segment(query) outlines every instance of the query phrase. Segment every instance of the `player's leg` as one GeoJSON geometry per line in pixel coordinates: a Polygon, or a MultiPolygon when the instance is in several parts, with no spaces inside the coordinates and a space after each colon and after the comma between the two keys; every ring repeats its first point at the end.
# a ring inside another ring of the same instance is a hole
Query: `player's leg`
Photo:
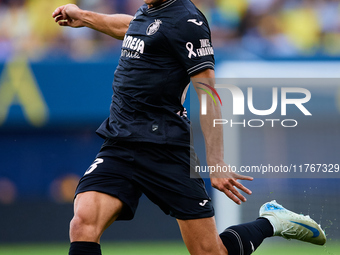
{"type": "Polygon", "coordinates": [[[324,245],[326,242],[326,237],[324,232],[318,224],[308,216],[305,216],[301,214],[297,214],[284,208],[275,201],[265,203],[260,209],[260,217],[255,221],[230,227],[225,230],[220,236],[230,255],[239,254],[251,254],[262,242],[266,237],[277,236],[281,236],[287,239],[294,239],[319,245],[324,245]]]}
{"type": "Polygon", "coordinates": [[[111,141],[106,141],[96,159],[86,172],[79,182],[76,192],[76,198],[74,204],[74,216],[70,224],[70,241],[71,239],[70,255],[97,255],[101,254],[99,242],[102,234],[106,228],[116,220],[131,220],[134,216],[141,193],[131,182],[131,177],[133,174],[133,150],[126,145],[121,145],[114,143],[108,143],[111,141]]]}
{"type": "Polygon", "coordinates": [[[213,216],[209,218],[196,219],[188,220],[181,220],[177,219],[181,232],[183,240],[186,244],[187,248],[191,255],[207,255],[211,254],[218,255],[224,255],[228,254],[227,250],[219,236],[217,231],[215,221],[213,216]]]}
{"type": "Polygon", "coordinates": [[[237,225],[229,227],[219,235],[221,241],[217,240],[217,234],[213,218],[193,220],[178,220],[183,238],[191,254],[222,254],[236,255],[241,254],[248,255],[254,252],[259,246],[265,238],[273,236],[281,236],[287,239],[294,239],[319,245],[324,245],[326,242],[326,237],[324,232],[318,224],[308,216],[297,214],[286,209],[274,201],[263,204],[260,210],[260,218],[252,222],[237,225]],[[221,249],[221,242],[225,246],[228,253],[223,253],[223,246],[221,249]]]}
{"type": "Polygon", "coordinates": [[[263,218],[259,218],[254,221],[250,222],[229,227],[226,229],[219,235],[224,245],[227,249],[230,255],[236,255],[240,254],[249,255],[253,253],[261,244],[265,238],[272,237],[274,232],[272,226],[268,220],[263,218]]]}
{"type": "Polygon", "coordinates": [[[74,216],[70,224],[70,238],[71,244],[69,254],[72,255],[100,255],[101,253],[99,242],[100,242],[100,238],[106,228],[112,224],[118,217],[123,207],[123,203],[118,198],[102,193],[91,191],[77,194],[74,204],[74,216]]]}
{"type": "Polygon", "coordinates": [[[191,254],[224,254],[239,255],[242,249],[245,254],[249,254],[267,237],[273,235],[273,228],[267,219],[262,219],[246,224],[231,227],[219,236],[217,232],[213,216],[214,212],[211,201],[206,191],[204,181],[198,176],[192,179],[189,172],[191,167],[194,176],[194,166],[199,165],[198,159],[195,153],[188,148],[184,148],[176,146],[166,146],[158,145],[159,149],[154,144],[151,149],[146,143],[138,151],[135,158],[136,162],[140,167],[141,171],[136,171],[134,179],[139,184],[142,191],[155,203],[163,209],[163,211],[178,219],[183,238],[191,254]]]}
{"type": "Polygon", "coordinates": [[[84,241],[95,242],[99,243],[100,237],[106,228],[114,222],[117,218],[123,207],[123,203],[117,198],[106,194],[93,191],[78,194],[75,200],[74,205],[74,216],[70,224],[70,242],[79,241],[84,241]]]}
{"type": "Polygon", "coordinates": [[[275,201],[265,203],[260,209],[260,218],[252,222],[238,225],[227,228],[220,236],[230,255],[237,254],[241,254],[243,249],[243,254],[251,254],[262,242],[265,238],[273,236],[281,236],[287,239],[294,239],[319,245],[324,245],[326,242],[326,237],[324,232],[318,224],[308,216],[305,216],[301,214],[297,214],[284,208],[275,201]]]}
{"type": "Polygon", "coordinates": [[[233,255],[237,255],[241,254],[248,255],[255,251],[257,247],[261,244],[264,239],[273,235],[273,228],[267,219],[259,219],[253,222],[238,225],[227,228],[224,232],[218,235],[215,224],[215,220],[213,217],[207,218],[191,220],[178,220],[183,239],[191,255],[200,254],[209,254],[222,255],[226,254],[233,255]]]}

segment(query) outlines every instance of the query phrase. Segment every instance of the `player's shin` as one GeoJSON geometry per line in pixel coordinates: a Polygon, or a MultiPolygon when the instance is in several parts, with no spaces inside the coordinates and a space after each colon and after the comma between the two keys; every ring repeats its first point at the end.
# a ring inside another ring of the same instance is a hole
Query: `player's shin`
{"type": "Polygon", "coordinates": [[[273,236],[273,228],[269,221],[263,218],[260,218],[255,221],[230,227],[220,234],[220,237],[224,245],[227,249],[229,255],[237,255],[241,254],[248,255],[254,252],[259,246],[265,238],[273,236]]]}

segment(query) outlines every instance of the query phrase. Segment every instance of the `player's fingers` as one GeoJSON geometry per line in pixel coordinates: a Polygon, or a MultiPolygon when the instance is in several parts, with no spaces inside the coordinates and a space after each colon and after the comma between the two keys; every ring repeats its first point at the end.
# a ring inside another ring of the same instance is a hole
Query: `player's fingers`
{"type": "MultiPolygon", "coordinates": [[[[224,193],[232,200],[236,203],[241,205],[241,201],[245,202],[246,200],[234,187],[232,183],[231,184],[230,179],[227,180],[223,180],[225,181],[217,183],[212,183],[214,188],[215,188],[224,193]]],[[[220,178],[219,180],[221,180],[220,178]]]]}
{"type": "Polygon", "coordinates": [[[63,13],[61,13],[64,8],[64,6],[59,6],[61,7],[56,8],[54,12],[52,14],[53,19],[54,18],[62,14],[63,13]]]}
{"type": "Polygon", "coordinates": [[[232,186],[233,187],[228,188],[233,194],[235,196],[240,200],[243,202],[246,202],[247,201],[245,197],[236,189],[232,186]]]}
{"type": "Polygon", "coordinates": [[[241,174],[234,173],[234,176],[233,177],[240,180],[246,180],[251,181],[255,178],[249,176],[239,175],[241,174]]]}
{"type": "Polygon", "coordinates": [[[70,22],[68,21],[60,21],[58,22],[59,26],[70,26],[70,22]]]}
{"type": "Polygon", "coordinates": [[[60,16],[55,17],[55,22],[57,22],[57,23],[62,20],[64,20],[63,16],[62,15],[58,15],[60,16]]]}
{"type": "MultiPolygon", "coordinates": [[[[224,193],[225,195],[236,203],[239,204],[241,203],[237,197],[235,197],[231,191],[227,188],[228,184],[229,183],[222,183],[220,180],[222,179],[211,179],[212,186],[218,190],[224,193]]],[[[230,183],[229,186],[231,186],[230,183]]]]}
{"type": "Polygon", "coordinates": [[[233,193],[233,192],[226,188],[227,189],[223,190],[223,194],[224,192],[227,196],[229,198],[237,204],[240,205],[241,203],[241,202],[233,193]]]}
{"type": "Polygon", "coordinates": [[[234,180],[233,183],[233,185],[247,194],[250,195],[252,194],[252,191],[247,188],[240,183],[236,180],[234,180]]]}

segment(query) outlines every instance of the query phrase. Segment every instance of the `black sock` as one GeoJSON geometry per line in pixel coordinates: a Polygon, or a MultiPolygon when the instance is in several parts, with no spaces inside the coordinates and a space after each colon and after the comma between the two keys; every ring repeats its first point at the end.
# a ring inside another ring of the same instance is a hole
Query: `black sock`
{"type": "Polygon", "coordinates": [[[238,225],[230,227],[220,234],[220,237],[224,245],[227,249],[229,255],[249,255],[256,250],[265,238],[273,236],[273,228],[271,224],[267,219],[263,218],[258,218],[257,220],[249,223],[243,224],[238,225]]]}
{"type": "Polygon", "coordinates": [[[69,253],[69,255],[101,255],[101,251],[100,246],[98,243],[92,242],[72,242],[70,246],[69,253]]]}

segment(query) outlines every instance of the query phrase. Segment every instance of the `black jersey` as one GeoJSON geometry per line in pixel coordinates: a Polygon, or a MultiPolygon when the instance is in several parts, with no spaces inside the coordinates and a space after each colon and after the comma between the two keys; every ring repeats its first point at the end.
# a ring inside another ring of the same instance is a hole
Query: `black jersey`
{"type": "Polygon", "coordinates": [[[211,40],[211,35],[207,20],[204,16],[194,5],[190,0],[169,0],[156,7],[150,8],[145,4],[139,9],[131,22],[123,42],[120,60],[114,76],[112,101],[110,109],[110,117],[104,121],[97,131],[100,136],[113,139],[128,141],[140,141],[167,144],[190,145],[190,123],[183,111],[183,99],[191,76],[207,69],[214,69],[214,55],[211,40]]]}

